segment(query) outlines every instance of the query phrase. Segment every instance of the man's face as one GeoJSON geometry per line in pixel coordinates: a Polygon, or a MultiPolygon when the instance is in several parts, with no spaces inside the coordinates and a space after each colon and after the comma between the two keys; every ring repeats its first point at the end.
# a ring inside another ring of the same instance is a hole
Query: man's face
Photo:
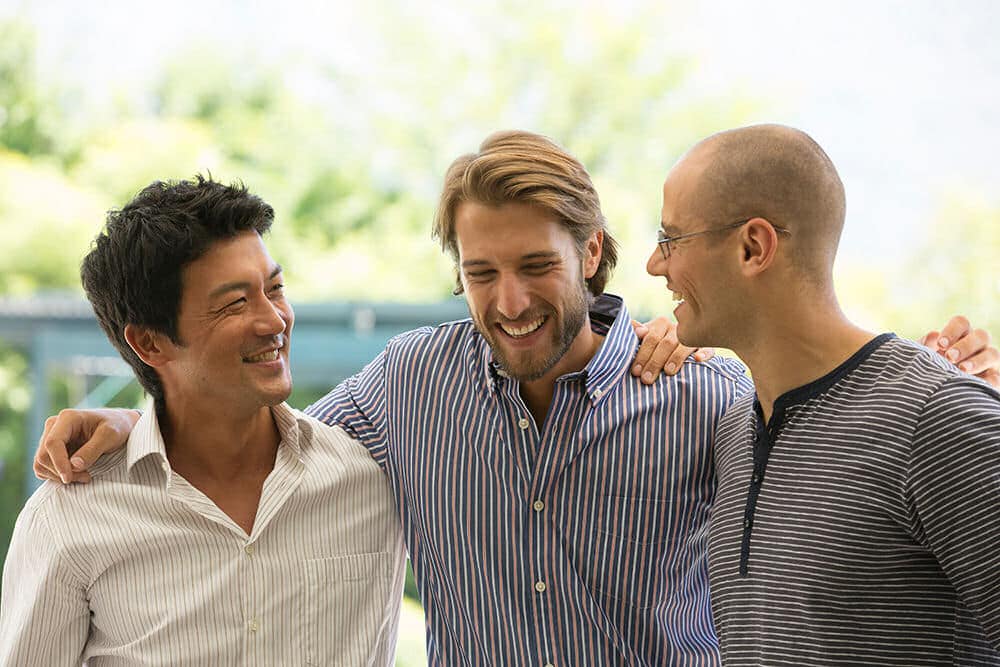
{"type": "MultiPolygon", "coordinates": [[[[726,260],[732,245],[712,234],[706,234],[672,243],[669,256],[665,258],[660,247],[654,248],[647,262],[647,272],[652,275],[665,277],[674,301],[678,304],[674,310],[678,338],[683,344],[691,346],[707,346],[724,344],[728,322],[727,311],[732,291],[732,276],[726,277],[729,264],[726,260]]],[[[668,238],[713,228],[726,221],[711,221],[702,219],[696,212],[699,208],[692,199],[693,187],[703,168],[703,162],[699,158],[687,157],[670,172],[663,186],[663,206],[661,212],[661,227],[668,238]]]]}
{"type": "Polygon", "coordinates": [[[552,369],[568,351],[588,320],[588,298],[584,278],[594,275],[600,256],[600,242],[590,243],[582,259],[576,248],[572,237],[555,216],[538,207],[512,202],[496,208],[468,201],[457,206],[455,227],[462,283],[471,315],[477,328],[491,347],[495,358],[509,375],[522,381],[538,380],[552,369]]]}
{"type": "Polygon", "coordinates": [[[184,268],[182,274],[182,293],[178,322],[180,345],[171,347],[171,361],[161,368],[168,403],[197,401],[228,412],[251,412],[263,406],[272,406],[286,399],[291,391],[291,378],[289,366],[289,339],[295,316],[284,295],[281,269],[269,255],[257,232],[247,231],[231,239],[216,241],[205,254],[184,268]]]}

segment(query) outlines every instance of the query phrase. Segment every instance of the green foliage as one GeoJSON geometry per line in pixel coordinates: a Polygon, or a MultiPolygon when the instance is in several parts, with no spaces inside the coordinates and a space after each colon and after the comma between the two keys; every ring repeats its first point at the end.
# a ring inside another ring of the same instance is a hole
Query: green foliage
{"type": "Polygon", "coordinates": [[[35,55],[35,35],[29,27],[16,21],[0,22],[0,145],[27,155],[43,155],[51,153],[55,145],[53,122],[48,103],[36,80],[35,55]]]}
{"type": "Polygon", "coordinates": [[[0,340],[0,509],[0,562],[4,561],[16,517],[23,500],[23,486],[27,453],[24,447],[25,437],[25,414],[28,410],[30,398],[27,379],[28,369],[26,360],[22,354],[6,346],[0,340]]]}
{"type": "Polygon", "coordinates": [[[1000,200],[990,200],[971,192],[955,192],[943,197],[937,211],[923,228],[923,240],[917,252],[897,270],[889,270],[884,267],[851,267],[843,273],[839,291],[847,296],[848,310],[871,328],[892,329],[906,337],[919,338],[932,329],[940,329],[952,315],[963,314],[978,328],[984,328],[995,335],[1000,329],[1000,279],[996,270],[1000,249],[1000,200]]]}

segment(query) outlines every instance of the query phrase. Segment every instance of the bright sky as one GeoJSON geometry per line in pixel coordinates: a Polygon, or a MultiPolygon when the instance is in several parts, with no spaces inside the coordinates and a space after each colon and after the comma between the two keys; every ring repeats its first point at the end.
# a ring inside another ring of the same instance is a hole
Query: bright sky
{"type": "MultiPolygon", "coordinates": [[[[929,0],[844,0],[834,3],[770,0],[750,2],[687,1],[677,4],[677,24],[663,29],[662,39],[699,56],[702,66],[696,78],[706,91],[741,92],[773,104],[764,120],[792,124],[808,131],[825,147],[840,170],[848,190],[849,216],[841,253],[850,262],[872,262],[898,259],[913,243],[947,193],[957,191],[996,198],[996,184],[1000,183],[1000,42],[995,38],[1000,19],[1000,1],[964,0],[948,3],[929,0]]],[[[110,71],[117,80],[139,79],[157,70],[164,57],[187,44],[208,41],[244,49],[249,44],[269,58],[312,57],[329,60],[363,58],[370,43],[355,14],[357,3],[319,0],[272,2],[180,0],[157,4],[118,0],[96,3],[56,0],[0,0],[0,15],[26,14],[38,28],[43,66],[100,90],[110,71]]],[[[462,2],[424,2],[418,9],[427,21],[461,21],[462,2]]],[[[377,3],[383,12],[398,11],[396,3],[377,3]]],[[[617,3],[626,13],[639,2],[617,3]]],[[[571,12],[574,3],[558,2],[571,12]]]]}

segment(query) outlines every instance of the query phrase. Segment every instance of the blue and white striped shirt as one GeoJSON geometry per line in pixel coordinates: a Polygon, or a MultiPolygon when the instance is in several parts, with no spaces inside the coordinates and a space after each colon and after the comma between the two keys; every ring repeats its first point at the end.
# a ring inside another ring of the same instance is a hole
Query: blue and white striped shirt
{"type": "Polygon", "coordinates": [[[376,359],[309,409],[312,414],[331,424],[340,424],[366,445],[391,481],[428,623],[428,656],[431,665],[717,665],[719,660],[710,611],[705,553],[709,514],[715,487],[711,447],[716,424],[728,405],[752,387],[738,363],[725,359],[685,364],[681,372],[646,387],[628,372],[638,343],[620,298],[605,295],[597,301],[590,323],[606,339],[584,370],[559,377],[545,423],[537,426],[519,394],[519,383],[498,371],[489,347],[468,319],[396,336],[376,359]]]}

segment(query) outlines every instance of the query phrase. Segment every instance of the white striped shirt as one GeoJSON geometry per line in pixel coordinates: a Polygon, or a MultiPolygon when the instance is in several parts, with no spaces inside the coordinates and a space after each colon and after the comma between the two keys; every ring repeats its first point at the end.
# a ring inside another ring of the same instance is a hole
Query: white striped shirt
{"type": "Polygon", "coordinates": [[[151,405],[132,432],[127,448],[106,456],[94,466],[92,484],[64,486],[47,482],[33,495],[19,516],[5,567],[0,612],[0,665],[206,665],[391,665],[393,658],[404,569],[400,525],[384,475],[365,449],[339,429],[324,425],[282,404],[272,410],[282,437],[273,470],[265,481],[254,526],[249,536],[211,501],[170,468],[151,405]]]}
{"type": "Polygon", "coordinates": [[[766,429],[752,395],[740,399],[721,421],[715,442],[719,488],[708,542],[713,614],[725,665],[1000,665],[1000,394],[981,381],[963,374],[918,345],[883,334],[830,374],[779,397],[766,429]]]}

